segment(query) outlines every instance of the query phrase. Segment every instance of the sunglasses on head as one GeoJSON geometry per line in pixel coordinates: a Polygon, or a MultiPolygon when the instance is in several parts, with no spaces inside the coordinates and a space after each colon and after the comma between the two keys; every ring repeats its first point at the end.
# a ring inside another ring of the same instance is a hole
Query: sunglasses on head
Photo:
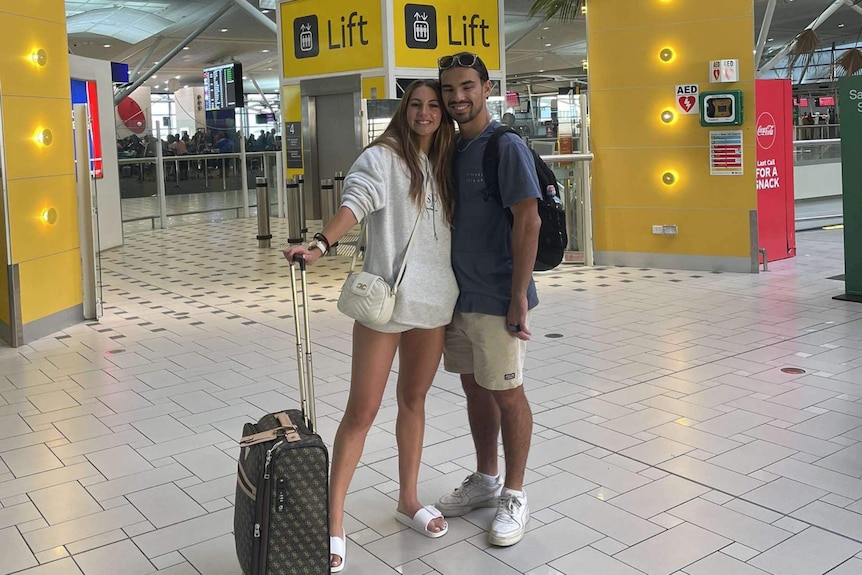
{"type": "Polygon", "coordinates": [[[438,59],[438,70],[446,70],[453,67],[460,67],[473,68],[477,63],[479,56],[471,53],[465,53],[452,56],[445,56],[438,59]]]}

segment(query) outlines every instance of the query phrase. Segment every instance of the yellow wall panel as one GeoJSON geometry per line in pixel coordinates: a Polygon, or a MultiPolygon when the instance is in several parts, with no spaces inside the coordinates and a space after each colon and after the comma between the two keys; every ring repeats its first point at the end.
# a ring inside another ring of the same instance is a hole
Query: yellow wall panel
{"type": "Polygon", "coordinates": [[[55,176],[57,177],[18,180],[9,182],[8,194],[9,210],[14,216],[11,221],[11,229],[12,261],[17,263],[43,257],[53,253],[78,248],[79,241],[76,184],[74,176],[55,176]],[[42,220],[43,212],[53,207],[57,214],[56,224],[49,224],[42,220]]]}
{"type": "Polygon", "coordinates": [[[296,85],[282,86],[282,107],[284,111],[284,122],[297,122],[302,120],[301,93],[299,84],[296,85]]]}
{"type": "MultiPolygon", "coordinates": [[[[600,185],[594,186],[593,207],[647,207],[709,209],[723,209],[734,208],[748,210],[756,209],[756,194],[750,192],[756,188],[755,170],[751,169],[742,176],[709,176],[709,151],[708,147],[696,148],[658,148],[605,150],[597,158],[594,169],[594,184],[598,184],[596,172],[602,173],[600,185]],[[664,172],[673,170],[678,176],[676,183],[669,186],[664,184],[661,179],[664,172]]],[[[755,152],[753,146],[743,153],[750,156],[753,165],[755,152]]]]}
{"type": "Polygon", "coordinates": [[[26,324],[81,304],[83,300],[80,251],[76,249],[35,260],[23,262],[18,266],[21,286],[21,310],[23,323],[26,324]]]}
{"type": "Polygon", "coordinates": [[[605,0],[589,3],[588,26],[592,145],[596,157],[593,167],[594,246],[598,252],[627,252],[749,258],[750,252],[750,211],[756,209],[754,118],[753,6],[750,0],[730,0],[720,3],[720,13],[707,2],[644,0],[605,0]],[[675,87],[679,84],[697,84],[701,91],[736,89],[744,91],[745,122],[742,126],[715,128],[743,131],[743,176],[711,176],[709,165],[709,128],[700,126],[698,115],[683,115],[676,110],[675,87]],[[739,59],[741,82],[730,84],[709,84],[709,60],[739,59]],[[679,236],[652,235],[652,225],[679,225],[679,236]],[[667,187],[660,179],[665,171],[673,171],[678,177],[676,184],[667,187]],[[677,115],[674,123],[666,124],[659,119],[662,111],[670,109],[677,115]],[[663,63],[658,55],[664,47],[673,49],[674,59],[663,63]]]}
{"type": "Polygon", "coordinates": [[[34,20],[41,21],[48,21],[65,25],[65,2],[62,0],[0,0],[0,13],[30,15],[34,20]]]}
{"type": "Polygon", "coordinates": [[[366,77],[362,79],[362,97],[366,99],[386,99],[385,78],[383,77],[366,77]],[[376,93],[372,95],[372,88],[376,88],[376,93]]]}
{"type": "MultiPolygon", "coordinates": [[[[752,11],[752,0],[721,0],[717,2],[709,2],[705,0],[617,0],[610,6],[598,6],[604,0],[594,0],[589,6],[589,25],[592,30],[597,31],[625,28],[652,27],[670,24],[687,24],[694,21],[717,20],[749,15],[752,11]]],[[[752,27],[748,33],[753,34],[752,27]]]]}
{"type": "Polygon", "coordinates": [[[740,79],[751,81],[753,90],[754,71],[752,17],[729,20],[694,22],[681,26],[666,26],[597,32],[589,36],[590,87],[593,93],[599,90],[620,88],[699,83],[703,91],[709,84],[709,61],[725,58],[739,59],[740,79]],[[673,49],[675,58],[667,63],[661,61],[658,54],[665,48],[673,49]],[[752,49],[747,51],[733,48],[744,44],[752,45],[752,49]]]}
{"type": "MultiPolygon", "coordinates": [[[[4,136],[6,156],[7,180],[49,176],[74,174],[74,153],[70,96],[64,99],[9,97],[3,97],[4,136]],[[51,129],[54,141],[48,146],[39,145],[34,139],[37,132],[46,128],[51,129]]],[[[17,214],[9,214],[14,218],[17,214]]]]}
{"type": "Polygon", "coordinates": [[[750,256],[749,225],[749,212],[742,210],[727,210],[705,209],[698,210],[660,209],[626,209],[605,208],[594,210],[595,231],[594,236],[598,251],[652,253],[746,258],[750,256]],[[679,236],[652,235],[649,227],[654,224],[674,224],[679,226],[679,236]],[[724,230],[724,233],[703,233],[702,230],[724,230]]]}
{"type": "MultiPolygon", "coordinates": [[[[6,234],[4,233],[5,225],[5,205],[0,196],[0,320],[8,326],[10,323],[10,302],[7,269],[8,262],[7,255],[6,234]]],[[[2,176],[2,167],[0,167],[0,176],[2,176]]]]}
{"type": "Polygon", "coordinates": [[[0,54],[0,70],[3,70],[3,94],[7,96],[70,97],[68,51],[65,25],[58,23],[40,21],[20,16],[4,15],[0,20],[0,33],[3,39],[4,46],[0,54]],[[41,66],[34,62],[32,56],[41,48],[46,55],[45,65],[41,66]]]}

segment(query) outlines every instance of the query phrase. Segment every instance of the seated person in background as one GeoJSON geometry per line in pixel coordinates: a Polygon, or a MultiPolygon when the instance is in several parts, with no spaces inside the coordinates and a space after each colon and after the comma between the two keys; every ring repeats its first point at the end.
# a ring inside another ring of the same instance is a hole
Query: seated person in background
{"type": "Polygon", "coordinates": [[[220,153],[230,153],[234,152],[233,142],[225,133],[221,133],[219,138],[216,144],[220,153]]]}

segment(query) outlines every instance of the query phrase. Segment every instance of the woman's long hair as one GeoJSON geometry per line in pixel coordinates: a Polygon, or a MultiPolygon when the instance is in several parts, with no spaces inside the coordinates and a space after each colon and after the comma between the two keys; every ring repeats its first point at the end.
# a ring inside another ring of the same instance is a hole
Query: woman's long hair
{"type": "Polygon", "coordinates": [[[447,221],[451,223],[454,204],[454,188],[452,164],[455,138],[454,124],[444,104],[440,84],[436,79],[421,79],[413,82],[408,86],[394,115],[386,129],[370,146],[383,145],[391,149],[405,161],[411,177],[410,197],[420,205],[424,202],[423,193],[424,175],[419,163],[420,151],[420,138],[410,127],[407,121],[409,102],[415,90],[423,86],[431,88],[435,93],[439,103],[441,112],[441,123],[434,135],[428,155],[438,187],[439,197],[447,221]]]}

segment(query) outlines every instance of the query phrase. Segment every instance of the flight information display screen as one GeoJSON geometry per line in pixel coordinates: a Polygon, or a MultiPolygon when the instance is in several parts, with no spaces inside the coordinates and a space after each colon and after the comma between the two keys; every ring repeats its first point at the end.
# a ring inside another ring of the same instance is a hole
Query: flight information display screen
{"type": "Polygon", "coordinates": [[[242,80],[242,66],[238,63],[228,64],[204,69],[204,102],[206,111],[239,108],[244,107],[244,94],[242,80]]]}

